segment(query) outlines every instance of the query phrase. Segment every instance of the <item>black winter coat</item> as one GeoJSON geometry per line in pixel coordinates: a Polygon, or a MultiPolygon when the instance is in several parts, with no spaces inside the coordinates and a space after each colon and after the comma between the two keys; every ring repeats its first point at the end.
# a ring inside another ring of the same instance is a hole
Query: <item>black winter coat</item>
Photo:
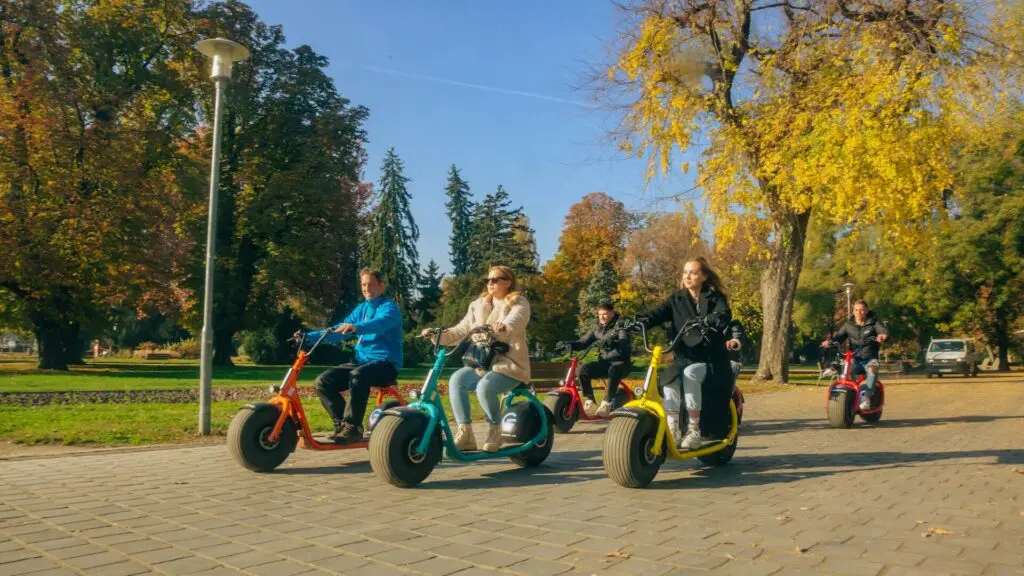
{"type": "Polygon", "coordinates": [[[832,337],[831,341],[833,345],[838,345],[847,340],[854,356],[859,359],[866,360],[877,360],[879,356],[879,345],[875,338],[880,334],[888,335],[888,329],[877,322],[877,318],[874,312],[868,312],[863,325],[858,325],[853,318],[848,319],[832,337]]]}
{"type": "Polygon", "coordinates": [[[582,350],[593,344],[598,343],[600,358],[609,362],[630,362],[631,356],[631,343],[629,334],[622,326],[622,318],[617,314],[605,325],[597,323],[593,329],[585,334],[580,340],[566,342],[571,350],[582,350]]]}
{"type": "Polygon", "coordinates": [[[728,366],[728,355],[724,344],[731,336],[730,328],[732,320],[731,313],[726,297],[713,289],[707,288],[700,295],[699,301],[695,302],[686,289],[677,290],[662,304],[648,313],[639,315],[638,318],[648,329],[670,321],[671,326],[669,337],[673,338],[685,327],[696,320],[713,329],[707,332],[707,339],[692,347],[686,345],[683,338],[678,339],[673,349],[677,359],[683,360],[685,364],[724,361],[728,366]]]}

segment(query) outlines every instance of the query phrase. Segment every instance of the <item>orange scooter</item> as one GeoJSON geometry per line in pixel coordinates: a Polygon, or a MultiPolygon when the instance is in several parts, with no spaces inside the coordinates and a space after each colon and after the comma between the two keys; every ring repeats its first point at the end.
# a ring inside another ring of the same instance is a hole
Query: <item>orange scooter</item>
{"type": "MultiPolygon", "coordinates": [[[[308,352],[301,350],[305,337],[300,338],[297,358],[286,374],[281,384],[270,386],[270,392],[275,395],[265,402],[251,403],[239,409],[229,426],[227,436],[227,444],[232,457],[244,468],[258,472],[270,472],[284,462],[297,446],[313,450],[334,450],[364,448],[368,447],[368,436],[359,442],[341,444],[326,440],[318,441],[310,428],[299,397],[298,376],[313,352],[330,332],[325,331],[308,352]]],[[[384,410],[406,404],[396,383],[377,388],[376,407],[369,416],[368,434],[372,431],[384,410]]]]}

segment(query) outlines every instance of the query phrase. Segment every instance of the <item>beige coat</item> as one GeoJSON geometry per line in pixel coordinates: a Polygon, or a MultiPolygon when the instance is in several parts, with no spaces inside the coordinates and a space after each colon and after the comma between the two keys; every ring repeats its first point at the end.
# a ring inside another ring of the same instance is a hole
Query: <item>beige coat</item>
{"type": "MultiPolygon", "coordinates": [[[[501,322],[506,329],[496,334],[497,339],[510,344],[510,351],[506,354],[497,355],[492,365],[492,371],[505,375],[524,383],[528,383],[531,375],[527,344],[526,330],[530,317],[530,305],[526,298],[516,292],[508,294],[504,299],[493,302],[491,296],[482,296],[471,303],[465,317],[456,325],[441,334],[441,344],[448,346],[457,343],[473,329],[482,326],[501,322]]],[[[471,338],[476,341],[485,341],[489,337],[485,334],[475,334],[471,338]]]]}

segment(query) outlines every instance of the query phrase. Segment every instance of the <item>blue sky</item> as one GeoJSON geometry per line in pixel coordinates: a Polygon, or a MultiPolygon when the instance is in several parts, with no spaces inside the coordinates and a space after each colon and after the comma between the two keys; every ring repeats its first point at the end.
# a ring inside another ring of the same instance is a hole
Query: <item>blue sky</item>
{"type": "Polygon", "coordinates": [[[265,22],[283,25],[289,47],[307,44],[330,59],[330,73],[342,95],[370,109],[367,180],[378,181],[381,158],[393,146],[405,163],[416,221],[421,230],[420,251],[422,265],[432,258],[447,272],[450,225],[445,214],[443,190],[449,165],[457,164],[477,199],[503,185],[516,205],[522,204],[535,230],[542,263],[555,254],[561,227],[569,206],[589,192],[605,192],[634,209],[652,209],[656,198],[693,186],[686,176],[645,184],[646,160],[623,157],[607,138],[613,119],[590,103],[590,95],[576,88],[586,81],[590,64],[606,64],[608,41],[615,37],[619,16],[610,2],[599,0],[492,2],[449,1],[443,2],[326,0],[316,1],[253,0],[249,2],[265,22]]]}

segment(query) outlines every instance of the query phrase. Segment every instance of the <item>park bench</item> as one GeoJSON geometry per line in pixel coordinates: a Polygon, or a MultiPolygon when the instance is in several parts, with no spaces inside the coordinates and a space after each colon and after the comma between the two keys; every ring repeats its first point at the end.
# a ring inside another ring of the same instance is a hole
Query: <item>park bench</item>
{"type": "Polygon", "coordinates": [[[558,387],[560,381],[564,378],[569,366],[569,362],[549,362],[531,361],[531,378],[530,382],[536,390],[548,390],[558,387]]]}
{"type": "Polygon", "coordinates": [[[165,352],[150,352],[146,354],[145,360],[168,360],[172,359],[172,354],[165,352]]]}

